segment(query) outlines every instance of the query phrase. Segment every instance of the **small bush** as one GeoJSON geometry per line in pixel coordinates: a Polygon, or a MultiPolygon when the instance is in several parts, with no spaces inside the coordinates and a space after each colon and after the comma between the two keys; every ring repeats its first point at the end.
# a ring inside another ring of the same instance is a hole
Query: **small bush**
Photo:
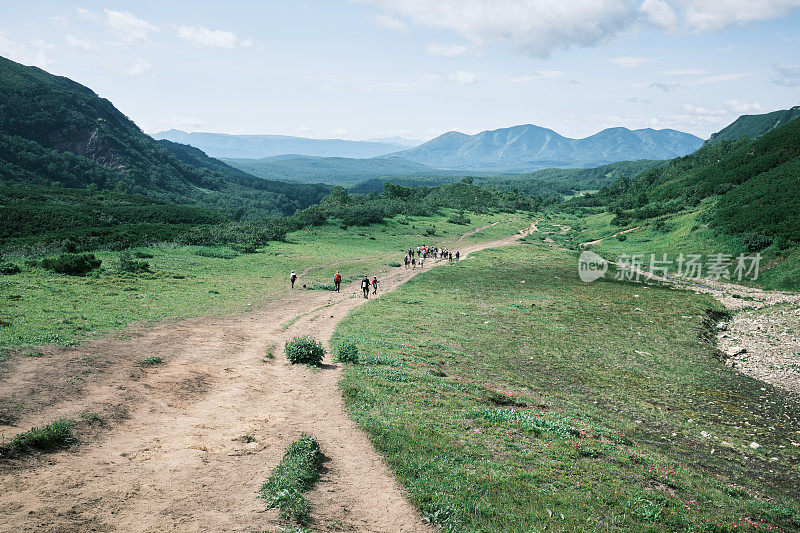
{"type": "Polygon", "coordinates": [[[388,266],[391,267],[395,268],[403,266],[401,265],[403,264],[396,262],[391,262],[393,263],[389,263],[388,266]]]}
{"type": "Polygon", "coordinates": [[[140,364],[149,366],[161,364],[163,361],[161,357],[157,356],[152,356],[147,358],[146,358],[141,361],[140,364]]]}
{"type": "Polygon", "coordinates": [[[304,364],[316,366],[320,366],[324,358],[325,351],[321,343],[310,337],[297,337],[285,344],[285,353],[288,360],[293,364],[304,364]]]}
{"type": "Polygon", "coordinates": [[[33,428],[25,432],[16,435],[10,442],[0,445],[0,456],[12,453],[22,453],[30,450],[49,451],[72,444],[75,440],[72,434],[71,427],[74,423],[72,420],[64,419],[60,419],[40,428],[33,428]]]}
{"type": "Polygon", "coordinates": [[[151,253],[142,251],[133,251],[133,256],[140,259],[145,259],[152,258],[155,256],[151,253]]]}
{"type": "Polygon", "coordinates": [[[429,236],[435,236],[436,234],[436,227],[434,226],[429,226],[424,229],[424,235],[429,236]]]}
{"type": "Polygon", "coordinates": [[[281,518],[305,525],[310,521],[310,507],[303,495],[319,477],[319,471],[323,457],[317,441],[313,438],[305,434],[288,447],[281,461],[273,471],[268,479],[262,486],[260,491],[261,497],[267,500],[269,508],[279,508],[281,518]]]}
{"type": "Polygon", "coordinates": [[[461,225],[466,225],[471,223],[471,219],[465,216],[464,212],[460,212],[460,213],[453,215],[447,219],[447,222],[454,224],[461,225]]]}
{"type": "Polygon", "coordinates": [[[137,273],[150,272],[150,264],[144,261],[138,261],[132,258],[131,254],[127,251],[122,251],[119,256],[119,265],[120,271],[130,273],[137,273]]]}
{"type": "Polygon", "coordinates": [[[97,268],[101,265],[102,261],[96,258],[94,254],[86,253],[76,254],[68,253],[64,253],[54,257],[46,258],[41,260],[40,265],[44,268],[59,273],[64,274],[81,276],[97,268]]]}
{"type": "Polygon", "coordinates": [[[617,234],[616,237],[618,241],[624,241],[627,239],[627,235],[625,234],[617,234]]]}
{"type": "Polygon", "coordinates": [[[339,362],[356,364],[359,362],[358,351],[356,344],[350,341],[344,341],[337,346],[334,361],[339,362]]]}
{"type": "Polygon", "coordinates": [[[21,272],[21,268],[17,265],[13,263],[9,262],[2,262],[0,265],[0,275],[10,275],[17,274],[21,272]]]}
{"type": "Polygon", "coordinates": [[[232,249],[228,248],[212,247],[201,247],[194,251],[195,254],[199,256],[212,258],[225,259],[233,259],[239,256],[240,254],[232,249]]]}

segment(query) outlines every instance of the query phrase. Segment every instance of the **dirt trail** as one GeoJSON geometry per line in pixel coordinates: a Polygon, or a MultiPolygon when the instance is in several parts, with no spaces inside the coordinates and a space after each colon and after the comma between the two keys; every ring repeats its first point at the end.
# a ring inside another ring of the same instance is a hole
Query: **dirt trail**
{"type": "Polygon", "coordinates": [[[584,248],[602,243],[606,238],[611,238],[626,234],[640,228],[640,225],[635,227],[629,228],[615,233],[608,237],[601,238],[596,240],[584,242],[579,244],[579,248],[584,248]]]}
{"type": "MultiPolygon", "coordinates": [[[[159,325],[133,334],[110,336],[74,348],[51,351],[43,358],[28,361],[0,381],[4,396],[37,401],[38,407],[0,429],[6,436],[64,415],[76,419],[81,412],[96,412],[113,423],[95,430],[95,437],[71,450],[1,465],[0,531],[281,531],[275,510],[266,511],[256,493],[290,442],[304,432],[316,436],[327,458],[323,475],[311,495],[314,530],[397,532],[429,531],[414,508],[403,498],[403,491],[367,438],[346,415],[338,385],[342,368],[332,363],[319,370],[290,366],[282,356],[282,343],[299,334],[313,335],[327,344],[336,325],[352,309],[365,302],[352,283],[340,293],[295,290],[265,309],[240,316],[197,319],[159,325]],[[150,356],[161,356],[165,364],[152,369],[139,368],[135,362],[150,356]],[[78,386],[62,374],[88,366],[78,386]],[[252,435],[256,440],[248,443],[243,435],[252,435]],[[271,347],[276,358],[265,358],[271,347]]],[[[383,278],[380,293],[387,293],[420,272],[397,268],[383,278]]],[[[527,231],[490,242],[463,246],[462,255],[485,248],[513,244],[527,231]]]]}

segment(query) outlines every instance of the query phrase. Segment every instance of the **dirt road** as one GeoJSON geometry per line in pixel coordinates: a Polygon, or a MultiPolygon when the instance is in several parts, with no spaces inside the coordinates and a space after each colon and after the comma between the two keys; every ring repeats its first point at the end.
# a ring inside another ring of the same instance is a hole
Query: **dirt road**
{"type": "MultiPolygon", "coordinates": [[[[352,309],[364,303],[356,283],[343,287],[342,293],[294,290],[267,308],[240,316],[188,320],[108,337],[69,349],[50,349],[43,358],[26,360],[0,379],[1,402],[36,402],[38,408],[0,426],[0,431],[8,437],[21,430],[49,422],[60,416],[79,419],[81,413],[98,413],[104,423],[87,424],[82,443],[69,450],[0,465],[0,531],[281,531],[275,510],[267,511],[256,493],[289,444],[304,431],[316,437],[328,459],[321,479],[310,495],[314,530],[397,532],[428,531],[416,510],[403,498],[403,491],[366,437],[346,415],[338,384],[342,368],[330,363],[320,370],[288,365],[282,354],[283,343],[296,335],[312,335],[327,345],[337,323],[352,309]],[[163,358],[164,364],[150,369],[136,363],[151,355],[163,358]]],[[[421,271],[395,269],[381,280],[381,294],[389,292],[421,271]]],[[[461,245],[462,256],[483,248],[512,244],[527,231],[489,243],[461,245]]]]}

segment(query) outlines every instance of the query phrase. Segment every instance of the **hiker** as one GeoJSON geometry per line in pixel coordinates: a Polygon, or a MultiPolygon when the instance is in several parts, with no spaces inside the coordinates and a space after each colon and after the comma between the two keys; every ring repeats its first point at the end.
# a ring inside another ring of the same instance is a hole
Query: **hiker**
{"type": "Polygon", "coordinates": [[[419,263],[421,268],[424,268],[425,257],[424,253],[421,258],[419,263]]]}
{"type": "Polygon", "coordinates": [[[459,261],[460,255],[460,251],[456,251],[455,258],[456,261],[459,261]]]}
{"type": "Polygon", "coordinates": [[[334,283],[336,292],[340,292],[341,278],[339,271],[337,271],[334,277],[334,283]]]}
{"type": "Polygon", "coordinates": [[[364,298],[368,299],[369,298],[369,294],[370,282],[367,275],[364,275],[364,277],[361,282],[361,287],[363,292],[364,298]]]}
{"type": "Polygon", "coordinates": [[[408,269],[410,261],[408,256],[407,254],[404,258],[404,264],[406,269],[408,269]]]}
{"type": "Polygon", "coordinates": [[[453,260],[453,254],[450,250],[450,252],[448,252],[449,260],[451,263],[453,260]]]}
{"type": "Polygon", "coordinates": [[[416,266],[416,258],[412,256],[411,262],[412,266],[412,270],[415,270],[416,266]]]}
{"type": "Polygon", "coordinates": [[[294,289],[295,282],[297,278],[297,276],[294,270],[292,270],[290,274],[291,289],[294,289]]]}
{"type": "Polygon", "coordinates": [[[377,277],[375,276],[374,275],[372,281],[373,293],[371,294],[375,295],[377,294],[378,282],[379,284],[377,277]]]}

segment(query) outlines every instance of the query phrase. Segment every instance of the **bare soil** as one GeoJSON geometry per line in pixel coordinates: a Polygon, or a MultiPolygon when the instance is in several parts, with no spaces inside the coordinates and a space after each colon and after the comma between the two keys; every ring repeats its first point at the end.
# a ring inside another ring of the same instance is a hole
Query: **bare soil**
{"type": "MultiPolygon", "coordinates": [[[[82,422],[78,429],[79,444],[65,451],[0,461],[0,531],[280,531],[286,527],[256,494],[259,488],[280,459],[287,445],[305,432],[317,438],[326,457],[324,473],[311,494],[313,530],[392,532],[430,531],[364,433],[346,415],[338,383],[343,369],[328,358],[322,369],[290,365],[283,356],[283,342],[299,335],[312,335],[327,345],[336,325],[352,309],[366,302],[356,282],[342,287],[342,293],[294,290],[262,309],[238,316],[186,320],[136,328],[70,348],[45,347],[40,358],[17,357],[3,366],[0,385],[0,433],[7,438],[60,417],[82,420],[81,413],[97,413],[102,422],[82,422]],[[143,366],[138,362],[153,355],[163,358],[163,365],[143,366]]],[[[398,267],[381,280],[378,298],[422,271],[398,267]]],[[[512,244],[527,232],[490,242],[462,246],[462,256],[483,248],[512,244]]]]}

